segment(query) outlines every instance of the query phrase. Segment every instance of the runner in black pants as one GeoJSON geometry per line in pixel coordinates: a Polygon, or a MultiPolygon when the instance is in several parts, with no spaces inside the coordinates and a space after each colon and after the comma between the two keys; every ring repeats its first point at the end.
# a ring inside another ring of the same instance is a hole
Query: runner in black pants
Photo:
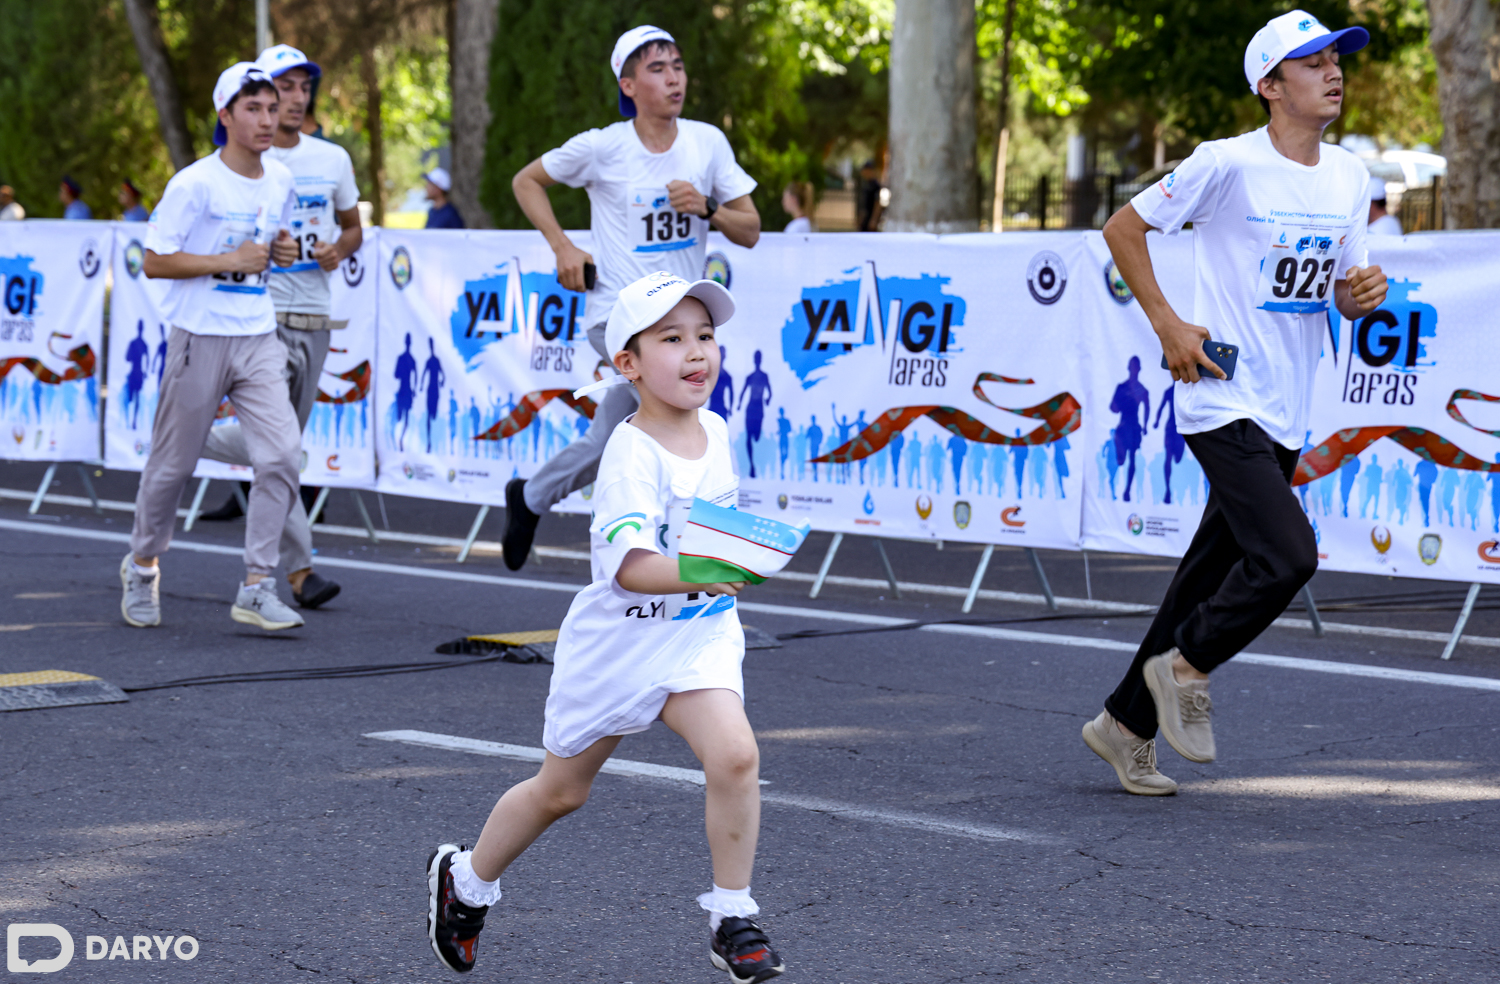
{"type": "Polygon", "coordinates": [[[1251,41],[1245,56],[1246,79],[1270,117],[1269,125],[1239,137],[1204,143],[1175,171],[1113,215],[1103,232],[1121,273],[1150,319],[1173,375],[1176,425],[1210,482],[1210,495],[1199,527],[1131,666],[1100,715],[1082,729],[1086,745],[1112,765],[1127,791],[1143,795],[1172,795],[1177,784],[1157,771],[1154,738],[1158,725],[1173,748],[1193,762],[1211,762],[1215,755],[1207,674],[1242,650],[1276,619],[1317,569],[1316,538],[1289,484],[1306,434],[1313,382],[1330,305],[1351,321],[1372,312],[1386,297],[1386,279],[1378,267],[1366,266],[1365,232],[1369,174],[1354,155],[1322,141],[1323,131],[1340,113],[1344,91],[1338,55],[1362,48],[1369,36],[1361,27],[1332,32],[1308,13],[1295,10],[1272,19],[1251,41]],[[1191,221],[1194,235],[1195,325],[1180,318],[1167,303],[1154,275],[1145,235],[1152,230],[1173,235],[1191,221]],[[1209,338],[1239,346],[1238,366],[1231,381],[1201,348],[1209,338]]]}

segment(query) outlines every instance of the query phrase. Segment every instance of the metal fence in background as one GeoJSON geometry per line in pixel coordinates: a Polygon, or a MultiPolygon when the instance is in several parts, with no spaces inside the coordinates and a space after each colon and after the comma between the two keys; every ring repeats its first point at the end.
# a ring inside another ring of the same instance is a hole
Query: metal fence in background
{"type": "Polygon", "coordinates": [[[1098,229],[1122,205],[1140,191],[1143,185],[1134,181],[1126,181],[1114,174],[1096,174],[1069,181],[1059,175],[1045,175],[1007,178],[1004,194],[1003,228],[1016,230],[1067,229],[1098,229]]]}
{"type": "Polygon", "coordinates": [[[1431,185],[1407,188],[1402,192],[1394,211],[1405,233],[1442,229],[1443,180],[1442,176],[1434,176],[1431,185]]]}

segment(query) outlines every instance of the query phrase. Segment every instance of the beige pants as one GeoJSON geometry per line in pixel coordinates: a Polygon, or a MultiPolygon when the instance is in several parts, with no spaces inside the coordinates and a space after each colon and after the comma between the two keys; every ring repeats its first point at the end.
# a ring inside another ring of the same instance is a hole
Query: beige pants
{"type": "MultiPolygon", "coordinates": [[[[300,432],[305,427],[316,398],[320,376],[329,350],[330,334],[328,330],[306,330],[281,326],[276,331],[287,351],[286,370],[287,385],[300,432]]],[[[308,569],[312,567],[312,542],[307,513],[300,496],[295,496],[280,539],[280,563],[287,573],[308,569]]],[[[232,424],[211,428],[202,452],[202,457],[237,465],[252,465],[242,424],[232,424]]]]}
{"type": "Polygon", "coordinates": [[[255,473],[247,508],[245,566],[249,573],[267,575],[277,566],[277,544],[299,488],[300,429],[290,400],[286,378],[287,349],[275,333],[236,337],[196,335],[174,326],[168,342],[167,363],[152,433],[152,447],[139,484],[131,545],[136,556],[155,557],[167,551],[175,528],[177,503],[202,451],[221,398],[230,397],[242,426],[247,454],[255,473]]]}

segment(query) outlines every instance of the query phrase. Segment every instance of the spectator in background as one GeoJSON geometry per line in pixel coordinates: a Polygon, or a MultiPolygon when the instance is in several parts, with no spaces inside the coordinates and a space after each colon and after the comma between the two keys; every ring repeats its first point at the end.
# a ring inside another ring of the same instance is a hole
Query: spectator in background
{"type": "Polygon", "coordinates": [[[0,185],[0,221],[21,220],[25,218],[25,209],[14,200],[14,189],[8,185],[0,185]]]}
{"type": "Polygon", "coordinates": [[[1372,176],[1370,183],[1370,200],[1367,235],[1403,235],[1403,230],[1398,219],[1387,212],[1387,194],[1385,180],[1372,176]]]}
{"type": "Polygon", "coordinates": [[[81,200],[81,186],[69,176],[64,175],[59,191],[59,197],[65,206],[63,218],[70,220],[92,220],[92,213],[89,206],[81,200]]]}
{"type": "Polygon", "coordinates": [[[129,222],[146,222],[149,217],[148,212],[143,205],[141,193],[131,181],[126,179],[122,183],[117,196],[118,201],[124,208],[122,219],[129,222]]]}
{"type": "Polygon", "coordinates": [[[451,177],[445,169],[439,167],[431,170],[424,175],[426,183],[426,196],[433,203],[428,215],[425,227],[429,229],[461,229],[466,227],[464,221],[456,207],[448,200],[448,194],[451,190],[451,177]]]}
{"type": "Polygon", "coordinates": [[[814,188],[811,182],[791,182],[785,187],[781,202],[783,209],[793,217],[783,231],[787,233],[810,233],[816,231],[810,217],[814,204],[814,188]]]}
{"type": "Polygon", "coordinates": [[[884,206],[882,188],[875,160],[868,160],[862,165],[856,203],[858,231],[874,232],[879,230],[884,206]]]}

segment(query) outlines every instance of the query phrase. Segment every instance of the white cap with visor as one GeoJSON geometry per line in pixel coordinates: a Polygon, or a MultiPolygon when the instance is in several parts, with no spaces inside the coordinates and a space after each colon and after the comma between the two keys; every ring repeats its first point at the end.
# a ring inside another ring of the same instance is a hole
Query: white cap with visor
{"type": "MultiPolygon", "coordinates": [[[[675,45],[675,40],[668,32],[650,25],[642,25],[627,31],[618,38],[611,56],[611,67],[617,82],[621,77],[624,62],[637,50],[648,43],[658,41],[675,45]]],[[[621,115],[628,118],[633,118],[638,114],[633,100],[620,91],[618,95],[618,105],[621,115]]]]}
{"type": "MultiPolygon", "coordinates": [[[[251,62],[238,62],[223,71],[216,82],[213,92],[214,107],[216,114],[227,106],[248,82],[258,80],[271,81],[270,76],[256,64],[251,62]]],[[[227,145],[227,133],[222,123],[216,121],[213,137],[213,144],[221,147],[227,145]]]]}
{"type": "MultiPolygon", "coordinates": [[[[732,318],[735,312],[735,303],[729,291],[713,280],[701,280],[690,282],[679,276],[665,271],[656,271],[625,286],[620,291],[606,323],[605,334],[605,347],[611,361],[619,352],[624,351],[631,337],[661,321],[684,297],[693,297],[703,303],[712,324],[717,328],[732,318]]],[[[617,384],[628,382],[623,375],[615,374],[576,390],[574,396],[579,398],[617,384]]]]}
{"type": "Polygon", "coordinates": [[[1315,53],[1333,44],[1341,55],[1362,49],[1369,41],[1368,30],[1358,26],[1332,31],[1310,13],[1297,9],[1273,18],[1254,35],[1247,48],[1244,59],[1244,70],[1251,92],[1258,93],[1258,81],[1267,75],[1282,61],[1289,58],[1298,58],[1315,53]]]}

